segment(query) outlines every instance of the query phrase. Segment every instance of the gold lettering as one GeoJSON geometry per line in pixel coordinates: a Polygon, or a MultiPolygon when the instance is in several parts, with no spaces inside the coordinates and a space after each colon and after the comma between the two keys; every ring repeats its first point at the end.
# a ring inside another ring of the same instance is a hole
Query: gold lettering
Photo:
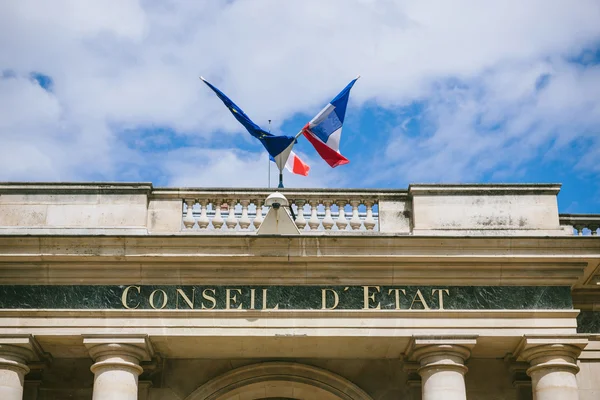
{"type": "Polygon", "coordinates": [[[127,304],[127,298],[129,291],[131,288],[135,288],[139,294],[141,290],[140,286],[128,286],[128,287],[124,289],[123,293],[121,298],[123,306],[128,309],[135,309],[139,307],[140,303],[140,302],[137,303],[135,307],[129,307],[127,304]]]}
{"type": "Polygon", "coordinates": [[[161,292],[162,294],[162,304],[158,309],[162,309],[166,306],[168,300],[167,295],[167,294],[164,290],[158,289],[152,292],[149,298],[150,304],[152,308],[157,309],[157,307],[154,303],[154,296],[157,292],[161,292]]]}
{"type": "MultiPolygon", "coordinates": [[[[226,289],[226,309],[231,309],[231,304],[233,301],[234,305],[237,301],[237,297],[234,293],[233,298],[231,295],[231,291],[237,291],[240,296],[242,292],[241,289],[226,289]]],[[[241,302],[238,306],[233,308],[234,309],[241,309],[242,305],[242,303],[241,302]]]]}
{"type": "Polygon", "coordinates": [[[448,296],[449,294],[449,289],[433,289],[432,292],[432,296],[435,295],[435,292],[438,291],[439,301],[439,309],[442,310],[444,309],[443,296],[444,291],[448,296]]]}
{"type": "Polygon", "coordinates": [[[399,310],[400,308],[401,310],[400,303],[400,293],[401,291],[403,295],[406,295],[406,290],[404,289],[400,289],[396,288],[394,289],[389,289],[388,294],[388,295],[392,293],[393,292],[395,292],[395,309],[399,310]]]}
{"type": "Polygon", "coordinates": [[[338,306],[339,302],[339,297],[337,293],[334,289],[322,289],[322,309],[325,310],[332,310],[336,308],[338,306]],[[331,307],[327,307],[327,293],[329,292],[333,293],[334,297],[334,305],[331,307]]]}
{"type": "MultiPolygon", "coordinates": [[[[363,309],[368,310],[366,309],[371,309],[370,307],[370,303],[371,299],[374,303],[376,301],[375,297],[376,293],[380,292],[380,287],[378,286],[363,286],[364,296],[364,305],[363,309]],[[370,288],[374,288],[377,292],[370,293],[370,288]]],[[[373,309],[381,309],[380,304],[378,301],[377,304],[373,309]]]]}
{"type": "MultiPolygon", "coordinates": [[[[265,310],[267,309],[267,289],[262,289],[262,309],[265,310]]],[[[278,303],[274,308],[271,309],[275,310],[278,309],[278,305],[279,307],[278,303]]]]}
{"type": "Polygon", "coordinates": [[[421,302],[425,310],[429,310],[429,307],[426,302],[422,294],[419,289],[418,289],[409,308],[409,309],[413,309],[413,304],[414,306],[415,302],[421,302]],[[417,299],[418,297],[418,301],[417,299]]]}
{"type": "Polygon", "coordinates": [[[216,306],[215,293],[215,289],[204,289],[202,293],[202,295],[203,299],[207,300],[213,303],[211,307],[206,307],[203,302],[201,305],[202,310],[203,309],[214,309],[216,306]],[[212,296],[208,295],[207,292],[212,292],[212,296]]]}
{"type": "Polygon", "coordinates": [[[194,309],[195,292],[195,288],[193,288],[192,291],[192,299],[190,300],[189,298],[182,289],[176,289],[176,309],[178,309],[178,300],[181,295],[182,298],[189,307],[190,309],[194,309]]]}
{"type": "Polygon", "coordinates": [[[250,305],[250,309],[255,309],[255,289],[250,289],[251,294],[250,305]]]}

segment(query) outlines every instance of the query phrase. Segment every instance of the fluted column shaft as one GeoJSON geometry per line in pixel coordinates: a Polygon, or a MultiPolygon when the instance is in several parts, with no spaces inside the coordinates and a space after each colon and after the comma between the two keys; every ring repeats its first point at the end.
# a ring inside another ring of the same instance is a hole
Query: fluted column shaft
{"type": "Polygon", "coordinates": [[[146,358],[147,354],[145,350],[133,345],[114,343],[96,344],[89,348],[90,356],[94,359],[95,363],[91,366],[91,370],[94,374],[93,400],[137,400],[138,390],[138,377],[144,371],[140,365],[140,361],[146,358]]]}
{"type": "Polygon", "coordinates": [[[417,372],[421,375],[422,389],[422,400],[466,400],[466,390],[465,386],[464,375],[468,370],[464,363],[471,353],[468,348],[456,345],[446,344],[436,344],[423,347],[415,350],[413,357],[421,364],[417,372]]]}
{"type": "Polygon", "coordinates": [[[558,344],[549,344],[533,347],[528,349],[523,352],[523,357],[529,362],[531,366],[527,371],[532,380],[533,400],[579,400],[578,387],[576,378],[579,368],[576,363],[577,357],[581,350],[577,346],[558,344]]]}
{"type": "Polygon", "coordinates": [[[30,371],[25,363],[33,358],[33,351],[19,346],[0,344],[0,399],[5,400],[22,400],[23,394],[24,376],[30,371]]]}

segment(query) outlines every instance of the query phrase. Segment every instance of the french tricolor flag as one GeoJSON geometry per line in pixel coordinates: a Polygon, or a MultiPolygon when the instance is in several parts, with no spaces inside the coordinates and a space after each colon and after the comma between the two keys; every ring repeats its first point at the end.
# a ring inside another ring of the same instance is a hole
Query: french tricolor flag
{"type": "Polygon", "coordinates": [[[305,163],[296,155],[294,151],[291,151],[286,163],[285,166],[287,170],[295,174],[306,176],[308,176],[309,171],[311,167],[305,163]]]}
{"type": "Polygon", "coordinates": [[[319,154],[331,167],[335,167],[349,163],[348,159],[341,155],[339,149],[342,127],[345,115],[350,92],[351,89],[359,77],[353,80],[323,109],[303,128],[303,134],[314,147],[319,154]]]}

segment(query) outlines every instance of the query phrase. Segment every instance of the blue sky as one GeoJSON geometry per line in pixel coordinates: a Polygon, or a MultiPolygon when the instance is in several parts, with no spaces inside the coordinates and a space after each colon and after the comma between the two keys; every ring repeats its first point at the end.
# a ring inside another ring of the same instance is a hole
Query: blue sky
{"type": "Polygon", "coordinates": [[[563,183],[559,204],[561,212],[600,213],[600,2],[595,0],[467,1],[337,0],[325,1],[145,1],[127,0],[74,2],[59,0],[51,2],[25,0],[0,4],[0,181],[152,181],[156,186],[245,187],[267,186],[268,159],[260,144],[243,130],[213,93],[197,78],[202,74],[234,100],[256,123],[267,129],[270,118],[273,133],[294,134],[359,73],[361,78],[352,90],[340,147],[350,164],[331,169],[302,137],[294,150],[312,167],[309,177],[285,175],[287,187],[405,188],[412,182],[540,182],[563,183]]]}

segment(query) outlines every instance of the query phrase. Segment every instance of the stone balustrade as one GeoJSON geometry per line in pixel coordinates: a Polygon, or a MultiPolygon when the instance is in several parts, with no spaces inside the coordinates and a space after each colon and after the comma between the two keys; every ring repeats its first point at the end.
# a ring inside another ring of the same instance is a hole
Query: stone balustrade
{"type": "MultiPolygon", "coordinates": [[[[306,191],[283,191],[290,204],[296,224],[300,231],[379,231],[379,202],[398,198],[398,193],[379,193],[371,191],[322,191],[308,190],[306,191]]],[[[268,209],[264,205],[264,200],[271,193],[267,191],[249,191],[245,193],[238,191],[216,193],[199,191],[195,193],[191,192],[183,201],[182,229],[186,232],[243,231],[255,231],[261,224],[268,209]]]]}
{"type": "MultiPolygon", "coordinates": [[[[560,184],[412,184],[406,189],[282,189],[294,212],[296,225],[303,234],[364,234],[432,236],[570,236],[574,234],[599,237],[600,214],[559,214],[557,200],[560,184]]],[[[254,234],[268,212],[263,201],[277,189],[182,188],[156,188],[150,183],[0,183],[0,235],[81,235],[135,235],[254,234]]]]}
{"type": "Polygon", "coordinates": [[[560,214],[559,218],[561,226],[565,227],[566,231],[570,231],[579,236],[584,236],[588,235],[597,236],[600,229],[600,214],[560,214]]]}

